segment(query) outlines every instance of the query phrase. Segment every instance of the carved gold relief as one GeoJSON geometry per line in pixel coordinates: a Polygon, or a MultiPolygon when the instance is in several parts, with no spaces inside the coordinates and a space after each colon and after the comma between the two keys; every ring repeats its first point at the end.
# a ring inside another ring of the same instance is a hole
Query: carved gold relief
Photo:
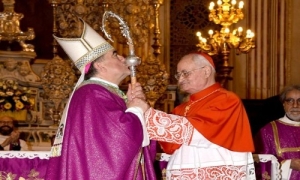
{"type": "MultiPolygon", "coordinates": [[[[52,0],[52,5],[54,8],[54,20],[58,28],[53,31],[57,32],[57,36],[64,37],[80,37],[82,30],[82,25],[78,19],[79,17],[86,21],[90,26],[102,35],[101,29],[102,25],[102,16],[105,11],[111,11],[119,15],[128,25],[130,30],[133,43],[136,48],[136,55],[142,58],[142,63],[137,68],[137,79],[144,87],[145,93],[148,100],[153,108],[155,103],[165,92],[168,84],[169,76],[164,65],[159,58],[161,45],[159,41],[160,39],[160,33],[158,23],[158,10],[163,1],[150,1],[132,0],[128,1],[120,0],[103,1],[87,0],[66,0],[56,1],[52,0]],[[150,40],[152,28],[154,28],[154,45],[153,45],[155,57],[152,53],[148,53],[152,50],[150,40]]],[[[120,25],[118,19],[110,18],[106,23],[106,30],[111,36],[114,41],[113,45],[119,53],[125,56],[128,56],[128,50],[127,39],[122,34],[120,30],[120,25]]],[[[124,82],[125,85],[126,80],[124,82]]]]}
{"type": "Polygon", "coordinates": [[[34,46],[31,44],[26,44],[25,41],[27,40],[31,40],[35,38],[35,34],[33,29],[29,27],[27,32],[22,32],[20,29],[20,21],[23,17],[23,14],[14,12],[14,7],[15,1],[13,0],[4,0],[6,1],[2,1],[4,7],[4,11],[0,13],[0,40],[3,41],[7,41],[11,42],[16,41],[20,44],[23,49],[23,51],[34,52],[34,46]]]}
{"type": "MultiPolygon", "coordinates": [[[[113,6],[113,4],[107,8],[117,13],[127,22],[131,31],[132,37],[134,40],[134,45],[137,46],[142,46],[143,44],[148,42],[148,38],[150,34],[150,30],[153,28],[154,24],[154,19],[150,18],[155,14],[152,7],[150,3],[149,5],[149,1],[141,1],[135,0],[137,1],[123,1],[123,6],[113,6]]],[[[110,26],[111,31],[110,35],[111,33],[118,41],[118,42],[123,44],[127,42],[126,41],[122,36],[122,35],[119,30],[118,31],[119,26],[116,20],[113,20],[107,25],[110,26]]]]}
{"type": "MultiPolygon", "coordinates": [[[[101,33],[100,29],[102,20],[102,16],[104,11],[108,10],[112,11],[117,14],[125,20],[128,24],[131,30],[134,41],[135,46],[140,46],[144,44],[142,43],[148,42],[148,38],[150,31],[153,26],[154,19],[150,19],[153,14],[153,9],[149,2],[147,1],[131,0],[133,1],[113,1],[107,2],[103,1],[99,3],[98,1],[89,0],[61,0],[56,9],[56,19],[58,26],[58,31],[60,36],[65,37],[79,37],[81,34],[82,26],[77,17],[84,19],[92,28],[101,33]]],[[[126,44],[126,40],[120,32],[119,24],[116,19],[112,19],[107,25],[110,33],[119,42],[117,43],[126,44]]]]}
{"type": "Polygon", "coordinates": [[[169,74],[167,73],[165,68],[163,64],[153,55],[149,55],[147,59],[140,65],[137,68],[137,77],[143,88],[148,101],[152,108],[154,106],[156,102],[165,92],[166,91],[169,79],[169,74]]]}
{"type": "Polygon", "coordinates": [[[17,59],[13,58],[7,58],[7,60],[1,61],[0,59],[0,78],[3,79],[8,78],[12,78],[20,81],[23,82],[37,83],[40,82],[40,77],[33,72],[31,68],[30,63],[27,61],[18,61],[17,59]]]}
{"type": "Polygon", "coordinates": [[[53,119],[55,124],[57,124],[60,118],[61,113],[63,108],[62,104],[72,91],[72,90],[77,79],[75,75],[75,73],[70,64],[63,60],[58,56],[57,56],[45,65],[44,70],[41,74],[41,78],[43,83],[44,94],[44,98],[49,100],[54,103],[54,105],[53,109],[51,109],[50,113],[52,114],[48,115],[53,119]]]}
{"type": "MultiPolygon", "coordinates": [[[[156,102],[161,98],[168,99],[163,96],[165,94],[167,87],[169,83],[169,74],[166,69],[164,65],[161,61],[159,56],[161,52],[160,34],[159,19],[159,8],[160,6],[163,2],[163,0],[157,0],[152,2],[152,4],[154,8],[154,12],[155,16],[154,17],[155,23],[153,27],[154,29],[154,35],[153,39],[154,41],[152,45],[153,50],[153,54],[149,54],[145,61],[143,61],[142,65],[143,66],[138,69],[142,72],[139,73],[142,74],[139,79],[139,82],[142,83],[145,94],[146,94],[147,100],[151,106],[151,107],[155,107],[157,104],[156,108],[157,108],[159,103],[156,102]]],[[[162,108],[158,108],[165,111],[167,111],[166,105],[162,108]]]]}

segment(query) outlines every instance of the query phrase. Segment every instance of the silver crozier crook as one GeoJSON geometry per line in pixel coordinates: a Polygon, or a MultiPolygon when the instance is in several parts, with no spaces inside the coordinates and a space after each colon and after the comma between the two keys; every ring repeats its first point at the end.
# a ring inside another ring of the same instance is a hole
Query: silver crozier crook
{"type": "Polygon", "coordinates": [[[133,86],[136,82],[136,66],[140,64],[141,62],[140,58],[135,55],[134,49],[134,45],[131,37],[130,34],[129,28],[124,20],[120,17],[114,13],[110,11],[106,11],[103,15],[102,24],[102,28],[101,28],[106,37],[111,41],[114,42],[111,38],[111,37],[105,30],[105,22],[108,17],[113,17],[119,20],[120,27],[122,35],[127,38],[127,43],[129,46],[129,54],[126,58],[126,63],[129,68],[131,72],[131,83],[133,86]]]}

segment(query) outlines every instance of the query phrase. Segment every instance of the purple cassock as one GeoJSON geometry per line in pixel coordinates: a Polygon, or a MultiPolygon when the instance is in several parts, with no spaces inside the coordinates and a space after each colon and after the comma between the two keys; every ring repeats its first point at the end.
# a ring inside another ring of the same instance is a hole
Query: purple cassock
{"type": "Polygon", "coordinates": [[[63,180],[67,179],[72,180],[78,179],[83,180],[143,180],[143,174],[147,180],[151,180],[156,179],[153,165],[155,157],[155,142],[151,142],[149,146],[142,148],[143,133],[141,124],[138,118],[135,114],[129,112],[125,113],[126,105],[123,99],[102,86],[93,84],[85,84],[75,91],[70,103],[65,129],[61,156],[57,157],[51,157],[49,163],[46,175],[46,179],[51,180],[63,180]],[[144,160],[144,171],[140,163],[140,152],[142,149],[144,160]]]}
{"type": "MultiPolygon", "coordinates": [[[[293,159],[295,158],[300,159],[300,123],[299,125],[287,123],[288,121],[293,122],[286,117],[281,120],[273,121],[264,126],[259,132],[256,137],[256,153],[261,154],[272,154],[277,157],[280,164],[284,160],[289,159],[293,159]],[[278,144],[275,142],[278,141],[278,144]]],[[[291,174],[290,179],[300,180],[300,171],[293,170],[291,174]]]]}

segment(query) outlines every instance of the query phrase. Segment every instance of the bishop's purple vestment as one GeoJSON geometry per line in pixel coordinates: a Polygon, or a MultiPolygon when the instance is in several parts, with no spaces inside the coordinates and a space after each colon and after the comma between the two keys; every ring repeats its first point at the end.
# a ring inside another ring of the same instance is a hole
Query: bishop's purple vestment
{"type": "Polygon", "coordinates": [[[155,146],[155,142],[152,142],[149,146],[142,148],[143,135],[142,126],[138,118],[135,114],[129,112],[125,113],[126,105],[122,98],[106,88],[98,84],[93,83],[83,85],[75,91],[71,99],[64,133],[61,156],[57,157],[51,157],[49,161],[49,165],[47,170],[46,179],[51,180],[73,180],[77,179],[84,180],[134,180],[132,179],[143,180],[142,168],[140,164],[140,150],[143,150],[145,175],[147,180],[151,180],[156,179],[153,166],[155,146]]]}
{"type": "MultiPolygon", "coordinates": [[[[277,158],[280,163],[285,160],[290,159],[296,158],[300,159],[300,123],[295,122],[290,120],[285,116],[279,120],[273,121],[269,123],[262,128],[257,135],[256,140],[256,153],[261,154],[271,154],[277,157],[277,158]],[[278,144],[275,142],[278,141],[278,144]]],[[[293,170],[291,173],[290,179],[293,180],[300,179],[300,171],[293,170]]]]}

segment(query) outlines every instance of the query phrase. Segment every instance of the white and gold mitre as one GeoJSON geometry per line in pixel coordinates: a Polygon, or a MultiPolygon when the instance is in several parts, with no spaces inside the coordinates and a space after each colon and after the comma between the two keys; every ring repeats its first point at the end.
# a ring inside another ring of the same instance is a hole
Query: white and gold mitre
{"type": "Polygon", "coordinates": [[[82,72],[83,72],[85,65],[93,61],[97,58],[104,54],[108,51],[113,49],[113,47],[102,37],[84,21],[81,19],[84,25],[83,32],[80,38],[61,38],[54,36],[54,37],[65,52],[69,57],[75,64],[76,67],[82,72]]]}

